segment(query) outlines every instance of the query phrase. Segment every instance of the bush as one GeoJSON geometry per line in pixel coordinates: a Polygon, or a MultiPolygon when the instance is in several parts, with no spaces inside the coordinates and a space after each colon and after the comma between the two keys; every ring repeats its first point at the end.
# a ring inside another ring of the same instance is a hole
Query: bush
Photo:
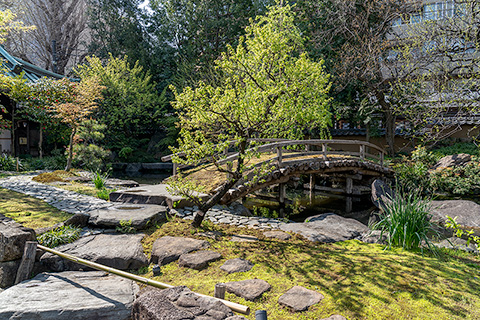
{"type": "MultiPolygon", "coordinates": [[[[0,158],[0,170],[7,171],[15,171],[17,167],[17,159],[14,157],[7,155],[1,155],[0,158]]],[[[21,170],[23,169],[23,165],[21,161],[19,160],[18,159],[19,166],[19,170],[21,170]]]]}
{"type": "Polygon", "coordinates": [[[383,210],[380,214],[380,221],[373,225],[371,229],[381,230],[381,239],[385,234],[387,237],[388,247],[397,246],[401,247],[405,250],[410,250],[419,248],[424,241],[430,249],[431,247],[429,242],[428,235],[437,233],[434,229],[434,225],[430,220],[431,216],[430,214],[431,202],[413,194],[407,195],[400,191],[396,197],[385,202],[383,210]]]}
{"type": "Polygon", "coordinates": [[[62,226],[38,236],[37,235],[37,239],[38,243],[47,247],[53,248],[59,245],[70,243],[78,239],[80,236],[81,229],[76,227],[70,226],[62,226]]]}
{"type": "Polygon", "coordinates": [[[96,192],[96,194],[99,199],[103,199],[104,200],[109,201],[109,194],[114,191],[104,188],[100,190],[96,192]]]}

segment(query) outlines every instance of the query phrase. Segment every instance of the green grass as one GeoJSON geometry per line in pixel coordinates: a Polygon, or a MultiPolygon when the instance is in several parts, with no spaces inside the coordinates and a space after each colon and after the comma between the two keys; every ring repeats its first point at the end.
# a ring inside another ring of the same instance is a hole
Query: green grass
{"type": "MultiPolygon", "coordinates": [[[[206,269],[200,271],[179,267],[177,263],[172,263],[162,267],[162,275],[153,279],[174,285],[185,285],[194,291],[212,296],[216,283],[257,278],[263,279],[272,285],[272,289],[255,302],[251,302],[227,293],[226,299],[249,306],[252,311],[248,319],[254,319],[255,310],[267,310],[269,319],[320,319],[335,314],[341,314],[350,319],[480,319],[480,258],[471,255],[454,253],[442,250],[435,256],[396,249],[385,251],[383,246],[351,241],[334,244],[317,244],[306,241],[297,236],[288,241],[273,240],[264,238],[261,232],[242,228],[214,226],[208,223],[208,228],[224,232],[226,236],[217,241],[206,239],[212,244],[210,249],[222,253],[222,260],[213,263],[206,269]],[[278,304],[278,298],[296,284],[322,293],[326,297],[321,303],[313,306],[307,312],[293,313],[278,304]],[[226,259],[245,258],[256,264],[250,272],[229,275],[219,269],[226,259]],[[229,237],[234,234],[251,234],[259,237],[261,241],[254,243],[235,243],[228,241],[229,237]]],[[[145,251],[149,254],[154,240],[164,235],[192,237],[193,230],[188,222],[177,219],[166,223],[159,229],[152,229],[144,240],[145,251]]],[[[146,272],[146,277],[152,277],[152,272],[146,272]]]]}
{"type": "Polygon", "coordinates": [[[35,228],[47,227],[63,221],[71,217],[71,214],[63,212],[53,207],[42,201],[26,195],[5,189],[0,188],[0,214],[11,218],[27,227],[37,229],[35,228]]]}

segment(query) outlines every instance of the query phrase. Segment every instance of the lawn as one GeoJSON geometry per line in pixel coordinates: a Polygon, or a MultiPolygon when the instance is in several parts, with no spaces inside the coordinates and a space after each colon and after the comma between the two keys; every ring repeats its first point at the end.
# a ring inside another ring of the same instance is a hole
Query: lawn
{"type": "Polygon", "coordinates": [[[45,202],[23,194],[5,189],[0,188],[0,214],[11,218],[27,227],[35,229],[50,226],[63,221],[71,217],[71,214],[63,212],[51,206],[45,202]]]}
{"type": "MultiPolygon", "coordinates": [[[[295,235],[289,242],[264,238],[261,232],[247,229],[206,224],[206,229],[223,231],[226,235],[217,241],[207,239],[211,244],[211,249],[222,254],[223,258],[201,271],[179,267],[175,262],[162,267],[162,275],[153,279],[174,285],[185,285],[197,292],[212,295],[216,283],[257,278],[266,280],[273,288],[254,303],[227,293],[225,299],[249,306],[252,312],[248,319],[254,319],[255,310],[267,310],[269,319],[320,319],[335,314],[341,314],[350,319],[480,319],[480,257],[462,253],[441,250],[438,256],[398,250],[384,251],[383,246],[362,243],[354,240],[335,244],[319,244],[306,241],[295,235]],[[320,304],[312,306],[308,312],[293,313],[278,304],[278,298],[296,284],[322,293],[325,297],[320,304]],[[240,257],[249,260],[255,264],[253,269],[245,273],[227,274],[218,268],[227,260],[240,257]],[[261,241],[254,243],[239,243],[227,241],[231,234],[255,234],[261,241]]],[[[194,237],[195,230],[185,220],[174,220],[151,232],[144,241],[145,250],[149,255],[153,241],[164,235],[194,237]]],[[[153,277],[152,273],[145,271],[144,276],[153,277]]]]}

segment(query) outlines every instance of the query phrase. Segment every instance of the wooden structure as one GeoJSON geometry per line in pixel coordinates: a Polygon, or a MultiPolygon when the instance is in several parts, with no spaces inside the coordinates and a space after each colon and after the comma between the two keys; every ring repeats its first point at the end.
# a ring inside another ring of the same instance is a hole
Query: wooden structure
{"type": "MultiPolygon", "coordinates": [[[[385,150],[369,142],[352,140],[297,140],[263,139],[256,142],[269,142],[266,144],[258,146],[253,150],[259,153],[273,153],[273,157],[258,163],[253,167],[258,168],[267,163],[275,169],[266,172],[257,183],[251,183],[254,174],[253,170],[237,183],[221,200],[221,204],[228,204],[257,190],[273,185],[279,185],[279,203],[285,203],[285,183],[295,176],[310,175],[310,182],[309,186],[311,193],[316,190],[328,192],[337,192],[349,195],[358,195],[369,190],[368,186],[373,178],[392,175],[392,171],[384,165],[385,150]],[[342,187],[320,186],[315,183],[318,176],[335,180],[342,187]],[[359,151],[345,151],[345,149],[351,150],[353,147],[359,151]]],[[[225,152],[222,160],[217,161],[217,165],[231,165],[238,157],[238,153],[230,153],[225,152]]],[[[172,155],[161,158],[164,162],[172,159],[172,155]]],[[[177,167],[174,163],[173,175],[177,174],[177,169],[185,166],[177,167]]],[[[176,154],[181,157],[184,154],[176,154]]]]}

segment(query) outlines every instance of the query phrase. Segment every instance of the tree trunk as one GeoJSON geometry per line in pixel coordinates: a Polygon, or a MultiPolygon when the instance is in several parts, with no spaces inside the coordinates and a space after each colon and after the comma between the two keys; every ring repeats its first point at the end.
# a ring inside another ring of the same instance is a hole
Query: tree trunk
{"type": "Polygon", "coordinates": [[[237,161],[237,165],[236,170],[232,178],[227,180],[220,190],[219,190],[199,208],[194,217],[192,224],[193,227],[198,228],[201,224],[207,211],[219,202],[222,198],[228,191],[232,187],[239,181],[242,176],[241,173],[244,160],[245,153],[246,147],[246,139],[239,144],[239,155],[237,161]]]}
{"type": "Polygon", "coordinates": [[[69,152],[68,156],[67,163],[65,170],[66,171],[70,170],[71,168],[73,156],[73,143],[74,137],[76,133],[76,128],[73,128],[70,136],[69,145],[69,152]]]}
{"type": "Polygon", "coordinates": [[[42,159],[43,157],[43,151],[42,147],[43,143],[43,132],[42,123],[40,123],[39,134],[39,144],[38,142],[39,158],[42,159]]]}
{"type": "Polygon", "coordinates": [[[389,102],[386,101],[384,93],[381,91],[376,91],[375,94],[378,102],[382,108],[385,116],[385,128],[386,130],[385,137],[387,145],[387,151],[390,156],[394,156],[395,152],[394,140],[395,136],[395,115],[392,107],[389,102]]]}

